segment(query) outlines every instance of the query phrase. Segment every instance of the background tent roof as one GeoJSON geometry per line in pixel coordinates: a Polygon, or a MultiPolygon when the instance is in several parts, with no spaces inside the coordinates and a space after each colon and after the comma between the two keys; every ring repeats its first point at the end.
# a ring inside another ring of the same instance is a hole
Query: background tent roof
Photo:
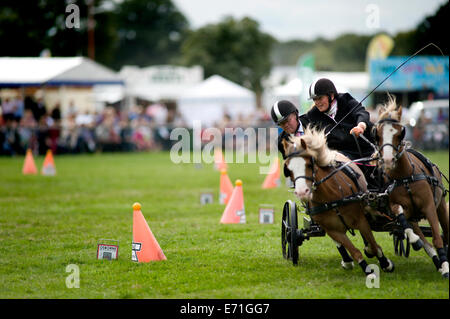
{"type": "Polygon", "coordinates": [[[299,95],[302,91],[302,82],[299,78],[295,78],[283,85],[275,87],[274,90],[274,94],[277,96],[299,96],[299,95]]]}
{"type": "Polygon", "coordinates": [[[125,66],[120,70],[119,74],[126,84],[126,95],[152,101],[165,100],[177,100],[186,90],[203,81],[203,68],[199,66],[188,67],[168,65],[153,65],[148,67],[140,68],[136,66],[125,66]]]}
{"type": "Polygon", "coordinates": [[[0,86],[6,87],[17,86],[30,86],[47,84],[48,85],[84,85],[107,84],[123,84],[123,82],[115,72],[85,57],[0,57],[0,86]]]}
{"type": "Polygon", "coordinates": [[[177,102],[179,111],[188,126],[193,125],[194,121],[200,121],[202,125],[211,126],[222,120],[225,113],[235,119],[241,116],[247,117],[255,113],[256,107],[256,101],[255,94],[251,91],[220,76],[214,75],[185,92],[177,102]]]}
{"type": "Polygon", "coordinates": [[[252,91],[226,79],[218,75],[214,75],[199,84],[188,90],[182,95],[181,99],[213,99],[236,98],[249,98],[253,99],[255,95],[252,91]]]}

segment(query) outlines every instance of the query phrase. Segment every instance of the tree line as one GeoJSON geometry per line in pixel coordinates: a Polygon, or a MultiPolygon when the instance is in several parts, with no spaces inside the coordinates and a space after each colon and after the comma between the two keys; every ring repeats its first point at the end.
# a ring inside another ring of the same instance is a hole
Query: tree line
{"type": "MultiPolygon", "coordinates": [[[[316,69],[324,71],[364,71],[367,44],[373,36],[345,34],[331,40],[320,38],[313,41],[297,40],[282,42],[261,31],[258,22],[248,16],[238,20],[228,16],[216,24],[210,24],[195,30],[191,28],[188,20],[171,0],[74,0],[70,1],[52,0],[26,1],[3,0],[0,10],[0,56],[40,56],[44,50],[48,50],[52,56],[88,56],[89,52],[88,40],[89,26],[93,26],[92,36],[95,47],[95,60],[117,71],[124,65],[136,65],[141,67],[161,64],[190,65],[200,65],[204,67],[205,78],[216,73],[251,89],[259,96],[262,91],[261,79],[269,74],[273,65],[295,65],[299,57],[305,53],[314,53],[316,58],[316,69]],[[70,13],[66,11],[68,4],[75,4],[79,10],[79,27],[68,27],[67,20],[70,13]],[[93,19],[89,23],[89,15],[93,19]]],[[[430,42],[435,42],[448,56],[448,40],[445,32],[449,14],[449,3],[445,2],[434,15],[426,18],[413,30],[392,35],[396,45],[390,55],[409,55],[430,42]]],[[[421,53],[436,55],[435,51],[428,50],[421,53]]]]}

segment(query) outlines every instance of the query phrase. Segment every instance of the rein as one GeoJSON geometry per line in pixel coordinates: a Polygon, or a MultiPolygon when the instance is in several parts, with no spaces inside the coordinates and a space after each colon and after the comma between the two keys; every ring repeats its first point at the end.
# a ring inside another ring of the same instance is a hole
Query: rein
{"type": "Polygon", "coordinates": [[[335,174],[344,169],[351,164],[357,162],[368,162],[373,160],[376,158],[366,157],[365,158],[361,158],[359,159],[353,160],[346,162],[340,166],[338,167],[328,175],[326,176],[316,183],[317,186],[323,183],[330,178],[335,174]]]}
{"type": "MultiPolygon", "coordinates": [[[[314,171],[315,162],[313,157],[311,157],[312,161],[313,171],[313,175],[311,176],[297,176],[294,180],[294,187],[296,181],[301,178],[308,180],[309,180],[313,183],[312,185],[312,189],[314,190],[323,183],[325,182],[332,177],[337,173],[347,168],[350,164],[355,163],[367,162],[375,160],[378,158],[366,157],[349,161],[337,167],[333,166],[334,170],[329,174],[318,181],[315,180],[315,169],[314,171]]],[[[287,158],[297,157],[302,155],[303,151],[298,151],[288,155],[287,158]]],[[[355,183],[358,187],[359,188],[357,181],[354,181],[355,183]]]]}

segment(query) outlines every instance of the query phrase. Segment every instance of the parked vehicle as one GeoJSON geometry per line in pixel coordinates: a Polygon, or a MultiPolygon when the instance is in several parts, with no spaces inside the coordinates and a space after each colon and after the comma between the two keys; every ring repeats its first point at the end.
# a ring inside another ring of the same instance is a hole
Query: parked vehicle
{"type": "Polygon", "coordinates": [[[407,113],[404,118],[407,129],[406,132],[406,139],[412,141],[414,147],[417,148],[426,150],[441,149],[448,149],[449,145],[449,99],[443,99],[441,100],[434,100],[420,101],[412,103],[407,113]]]}

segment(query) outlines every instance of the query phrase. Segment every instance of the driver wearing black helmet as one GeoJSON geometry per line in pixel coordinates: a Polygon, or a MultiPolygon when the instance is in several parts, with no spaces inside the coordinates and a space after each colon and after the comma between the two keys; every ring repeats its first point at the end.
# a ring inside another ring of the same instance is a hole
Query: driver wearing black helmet
{"type": "MultiPolygon", "coordinates": [[[[362,134],[373,143],[373,138],[370,133],[373,125],[370,121],[370,115],[363,106],[348,93],[338,93],[334,84],[330,79],[322,78],[313,82],[309,89],[310,99],[314,100],[314,105],[306,114],[310,123],[318,129],[324,129],[327,136],[327,144],[329,148],[339,151],[352,160],[369,157],[373,154],[374,150],[371,145],[362,139],[356,140],[351,134],[355,134],[357,138],[362,134]]],[[[373,176],[375,172],[376,166],[363,162],[356,162],[364,174],[369,185],[373,187],[377,187],[377,183],[373,176]]]]}
{"type": "Polygon", "coordinates": [[[309,89],[310,99],[314,100],[314,105],[307,115],[311,124],[320,129],[325,129],[325,133],[328,133],[327,140],[328,147],[337,150],[353,160],[358,158],[370,156],[374,150],[370,145],[364,141],[359,142],[361,153],[360,155],[358,147],[352,135],[353,132],[357,137],[362,133],[367,139],[372,140],[370,132],[373,125],[370,121],[370,115],[361,104],[357,101],[348,93],[338,93],[335,86],[331,80],[323,78],[312,83],[309,89]]]}
{"type": "MultiPolygon", "coordinates": [[[[323,78],[312,83],[309,89],[310,99],[314,100],[314,105],[307,113],[300,116],[296,107],[290,101],[279,101],[274,104],[271,111],[272,118],[283,130],[278,139],[278,148],[284,159],[286,158],[282,144],[282,140],[287,138],[291,135],[303,135],[304,129],[309,124],[319,130],[324,130],[327,135],[327,144],[330,149],[336,150],[343,154],[352,160],[371,156],[374,150],[370,145],[364,141],[358,141],[359,149],[354,138],[351,134],[354,133],[358,138],[361,133],[369,140],[374,142],[370,132],[373,125],[370,121],[370,116],[363,106],[348,93],[338,93],[334,84],[331,80],[323,78]]],[[[365,175],[369,185],[376,187],[377,183],[375,179],[370,176],[375,171],[375,166],[365,163],[357,163],[365,175]]]]}
{"type": "Polygon", "coordinates": [[[286,156],[284,152],[284,148],[282,144],[282,140],[285,139],[287,140],[290,136],[296,136],[303,135],[308,122],[307,118],[305,114],[299,116],[299,112],[297,108],[289,101],[285,100],[281,100],[274,103],[271,110],[271,116],[273,120],[278,126],[282,128],[282,132],[278,138],[278,149],[282,155],[285,160],[286,156]]]}

